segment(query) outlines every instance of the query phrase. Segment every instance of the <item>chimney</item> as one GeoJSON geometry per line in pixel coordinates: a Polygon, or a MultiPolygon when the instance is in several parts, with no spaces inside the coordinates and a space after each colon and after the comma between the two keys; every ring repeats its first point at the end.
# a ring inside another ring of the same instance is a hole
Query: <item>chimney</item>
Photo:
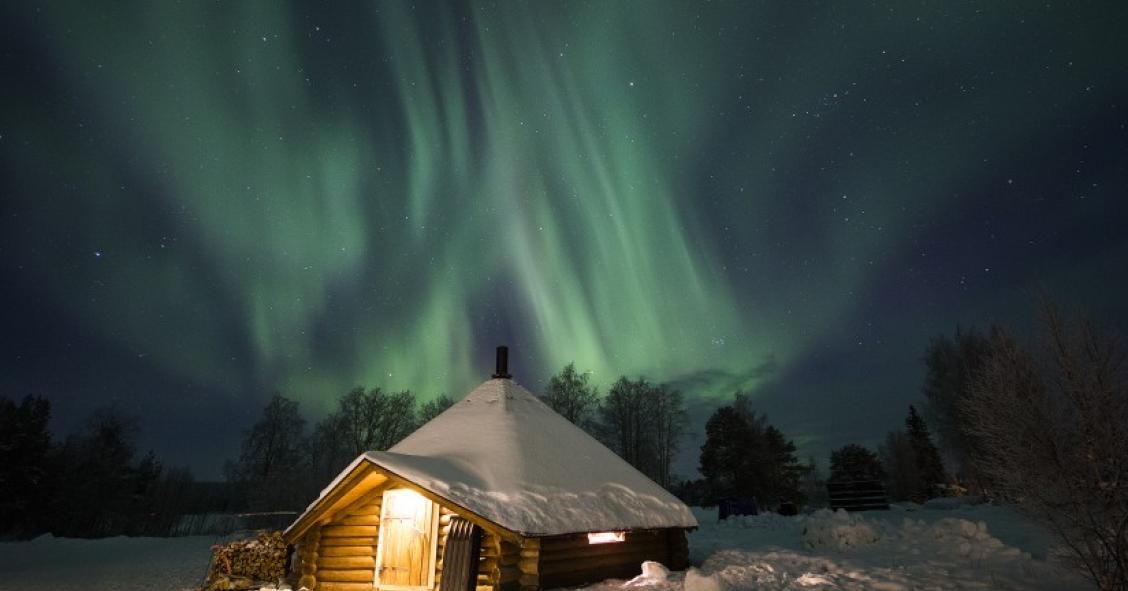
{"type": "Polygon", "coordinates": [[[496,350],[496,371],[491,377],[495,379],[509,379],[512,377],[508,372],[508,346],[498,346],[496,350]]]}

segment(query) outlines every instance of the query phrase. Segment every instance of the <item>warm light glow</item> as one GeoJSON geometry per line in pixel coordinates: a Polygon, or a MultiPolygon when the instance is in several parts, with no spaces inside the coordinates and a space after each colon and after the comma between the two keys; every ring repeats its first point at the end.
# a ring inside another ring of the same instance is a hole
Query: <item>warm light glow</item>
{"type": "Polygon", "coordinates": [[[424,511],[429,502],[426,498],[414,491],[407,489],[397,489],[388,492],[385,498],[385,502],[388,506],[385,511],[385,517],[394,518],[412,518],[424,511]]]}
{"type": "Polygon", "coordinates": [[[593,544],[616,543],[625,541],[625,532],[596,532],[588,534],[589,544],[593,544]]]}

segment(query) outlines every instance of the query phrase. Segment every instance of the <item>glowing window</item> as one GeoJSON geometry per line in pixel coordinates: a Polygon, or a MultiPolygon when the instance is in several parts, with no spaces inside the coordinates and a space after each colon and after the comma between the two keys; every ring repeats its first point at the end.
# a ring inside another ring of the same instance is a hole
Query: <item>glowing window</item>
{"type": "Polygon", "coordinates": [[[595,532],[588,535],[589,544],[620,543],[625,541],[625,532],[595,532]]]}

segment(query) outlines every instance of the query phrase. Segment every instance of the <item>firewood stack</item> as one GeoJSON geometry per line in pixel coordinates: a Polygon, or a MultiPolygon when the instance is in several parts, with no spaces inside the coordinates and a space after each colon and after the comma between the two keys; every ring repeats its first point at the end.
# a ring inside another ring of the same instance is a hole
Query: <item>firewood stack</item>
{"type": "Polygon", "coordinates": [[[205,591],[223,591],[243,589],[258,589],[263,583],[278,583],[286,574],[287,546],[282,537],[281,532],[259,532],[254,539],[239,540],[220,545],[212,545],[213,557],[205,591]]]}

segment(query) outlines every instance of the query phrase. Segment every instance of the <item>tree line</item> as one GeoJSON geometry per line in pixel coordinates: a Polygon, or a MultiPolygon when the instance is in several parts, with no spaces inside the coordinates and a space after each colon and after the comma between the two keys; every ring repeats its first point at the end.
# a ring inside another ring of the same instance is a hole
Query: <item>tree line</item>
{"type": "Polygon", "coordinates": [[[1076,567],[1101,590],[1128,590],[1128,349],[1119,333],[1090,319],[1068,314],[1040,297],[1036,335],[1025,342],[1004,326],[991,326],[985,331],[957,329],[953,336],[936,336],[926,348],[923,391],[926,411],[938,435],[935,443],[922,415],[911,405],[904,429],[889,432],[876,453],[855,443],[839,449],[831,455],[831,479],[883,480],[892,500],[921,501],[944,490],[973,494],[1011,505],[1051,531],[1069,552],[1076,567]]]}
{"type": "Polygon", "coordinates": [[[355,458],[366,451],[387,449],[451,406],[453,402],[446,394],[420,404],[410,390],[394,392],[376,388],[355,387],[339,399],[335,410],[307,430],[307,421],[302,415],[299,402],[276,393],[265,406],[261,418],[244,433],[238,456],[224,465],[225,479],[233,485],[252,511],[300,510],[316,497],[318,492],[355,458]]]}
{"type": "Polygon", "coordinates": [[[51,412],[51,402],[39,396],[26,396],[20,402],[0,398],[0,496],[0,535],[23,539],[46,533],[68,537],[101,537],[115,535],[167,535],[174,530],[181,516],[190,513],[222,512],[237,509],[225,491],[204,483],[196,483],[188,468],[165,467],[151,451],[139,453],[136,444],[138,421],[113,407],[100,408],[91,414],[77,431],[61,441],[54,440],[48,428],[51,412]]]}

